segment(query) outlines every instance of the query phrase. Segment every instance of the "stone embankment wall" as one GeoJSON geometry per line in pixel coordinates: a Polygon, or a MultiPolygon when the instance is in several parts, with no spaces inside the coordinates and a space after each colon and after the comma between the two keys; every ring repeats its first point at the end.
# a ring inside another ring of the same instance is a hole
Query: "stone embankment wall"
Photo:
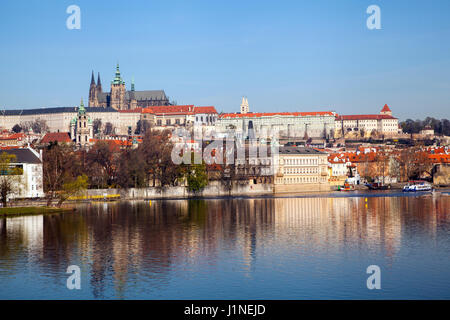
{"type": "Polygon", "coordinates": [[[199,193],[192,193],[188,191],[186,187],[178,187],[156,188],[151,187],[147,188],[112,189],[88,189],[86,195],[90,197],[95,196],[103,196],[105,197],[120,194],[120,199],[152,199],[175,198],[206,197],[231,196],[250,195],[256,195],[273,194],[273,185],[263,184],[235,185],[230,192],[224,186],[219,183],[212,182],[199,193]]]}

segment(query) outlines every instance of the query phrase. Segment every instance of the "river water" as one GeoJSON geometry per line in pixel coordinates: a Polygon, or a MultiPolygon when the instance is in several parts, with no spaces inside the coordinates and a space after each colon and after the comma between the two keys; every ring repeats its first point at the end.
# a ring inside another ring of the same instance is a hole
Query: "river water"
{"type": "Polygon", "coordinates": [[[449,194],[433,195],[409,195],[381,193],[376,196],[343,196],[327,195],[318,197],[302,196],[184,200],[123,201],[119,202],[80,204],[76,212],[57,215],[33,216],[0,219],[0,299],[450,299],[450,198],[449,194]],[[368,290],[366,282],[369,275],[366,271],[369,265],[379,265],[381,289],[368,290]],[[69,290],[66,285],[68,277],[67,268],[72,265],[79,266],[81,289],[69,290]]]}

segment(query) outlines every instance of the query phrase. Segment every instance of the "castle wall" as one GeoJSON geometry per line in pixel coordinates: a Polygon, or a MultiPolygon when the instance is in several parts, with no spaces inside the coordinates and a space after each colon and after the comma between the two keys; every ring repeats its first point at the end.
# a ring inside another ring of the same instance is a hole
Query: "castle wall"
{"type": "MultiPolygon", "coordinates": [[[[77,116],[77,112],[74,108],[74,112],[47,113],[28,115],[0,115],[0,126],[5,129],[10,130],[17,124],[28,122],[32,122],[38,119],[45,120],[50,132],[70,132],[70,121],[77,116]]],[[[135,130],[137,121],[140,119],[140,113],[103,112],[88,112],[88,114],[94,122],[95,119],[100,119],[103,125],[108,122],[112,123],[116,129],[116,134],[127,134],[128,126],[132,126],[132,130],[135,130]]]]}

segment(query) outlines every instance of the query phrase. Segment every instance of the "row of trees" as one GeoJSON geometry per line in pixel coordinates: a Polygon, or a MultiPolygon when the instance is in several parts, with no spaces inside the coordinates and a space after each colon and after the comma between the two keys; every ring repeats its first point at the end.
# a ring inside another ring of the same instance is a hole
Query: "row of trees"
{"type": "MultiPolygon", "coordinates": [[[[43,119],[36,119],[33,121],[28,121],[22,122],[13,126],[12,131],[16,133],[23,132],[33,132],[39,134],[48,132],[49,128],[46,121],[43,119]]],[[[111,122],[107,122],[103,125],[101,119],[95,119],[93,122],[93,130],[94,134],[98,134],[102,133],[105,135],[112,135],[115,131],[115,127],[111,122]]]]}
{"type": "Polygon", "coordinates": [[[38,134],[45,133],[49,131],[49,127],[44,119],[36,119],[33,121],[26,121],[19,124],[15,124],[12,129],[12,131],[16,133],[23,132],[31,132],[31,131],[38,134]]]}
{"type": "Polygon", "coordinates": [[[450,121],[447,119],[441,119],[441,120],[430,117],[428,117],[423,120],[416,120],[408,119],[400,123],[404,133],[418,133],[427,126],[430,126],[435,132],[435,134],[440,135],[450,136],[450,121]]]}
{"type": "Polygon", "coordinates": [[[105,135],[110,135],[114,133],[115,132],[115,128],[113,124],[110,122],[106,122],[103,126],[101,119],[95,119],[93,122],[93,133],[96,134],[94,135],[103,133],[105,135]]]}
{"type": "Polygon", "coordinates": [[[426,152],[422,150],[420,146],[413,147],[402,149],[395,153],[389,153],[382,149],[377,152],[375,159],[371,160],[367,155],[367,161],[361,163],[359,169],[361,175],[365,177],[368,181],[372,181],[376,177],[396,177],[400,181],[407,181],[413,179],[419,179],[425,176],[431,177],[432,175],[433,164],[426,152]]]}
{"type": "Polygon", "coordinates": [[[128,147],[124,149],[120,148],[115,142],[106,140],[97,142],[88,151],[84,150],[74,151],[71,146],[64,144],[50,144],[44,151],[44,190],[47,196],[49,206],[56,200],[59,206],[68,198],[86,188],[135,188],[151,186],[159,187],[174,186],[186,183],[190,191],[197,192],[204,188],[208,182],[207,169],[205,164],[187,165],[177,165],[173,163],[171,156],[173,145],[170,139],[170,131],[162,132],[148,131],[144,137],[143,142],[136,148],[128,147]]]}

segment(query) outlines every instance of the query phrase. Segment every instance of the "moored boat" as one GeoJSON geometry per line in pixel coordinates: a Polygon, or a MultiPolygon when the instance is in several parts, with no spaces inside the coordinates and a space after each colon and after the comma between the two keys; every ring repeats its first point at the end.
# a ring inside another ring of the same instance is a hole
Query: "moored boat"
{"type": "Polygon", "coordinates": [[[364,185],[369,188],[371,190],[386,190],[390,189],[390,185],[386,185],[382,183],[378,182],[373,182],[375,183],[368,183],[364,185]]]}
{"type": "Polygon", "coordinates": [[[432,188],[431,184],[425,181],[421,181],[419,180],[417,181],[411,181],[406,184],[403,189],[403,192],[409,192],[426,191],[430,191],[433,189],[432,188]]]}
{"type": "Polygon", "coordinates": [[[347,181],[346,183],[345,181],[344,186],[338,186],[337,192],[338,191],[353,191],[355,190],[355,186],[351,184],[350,185],[347,181]]]}

